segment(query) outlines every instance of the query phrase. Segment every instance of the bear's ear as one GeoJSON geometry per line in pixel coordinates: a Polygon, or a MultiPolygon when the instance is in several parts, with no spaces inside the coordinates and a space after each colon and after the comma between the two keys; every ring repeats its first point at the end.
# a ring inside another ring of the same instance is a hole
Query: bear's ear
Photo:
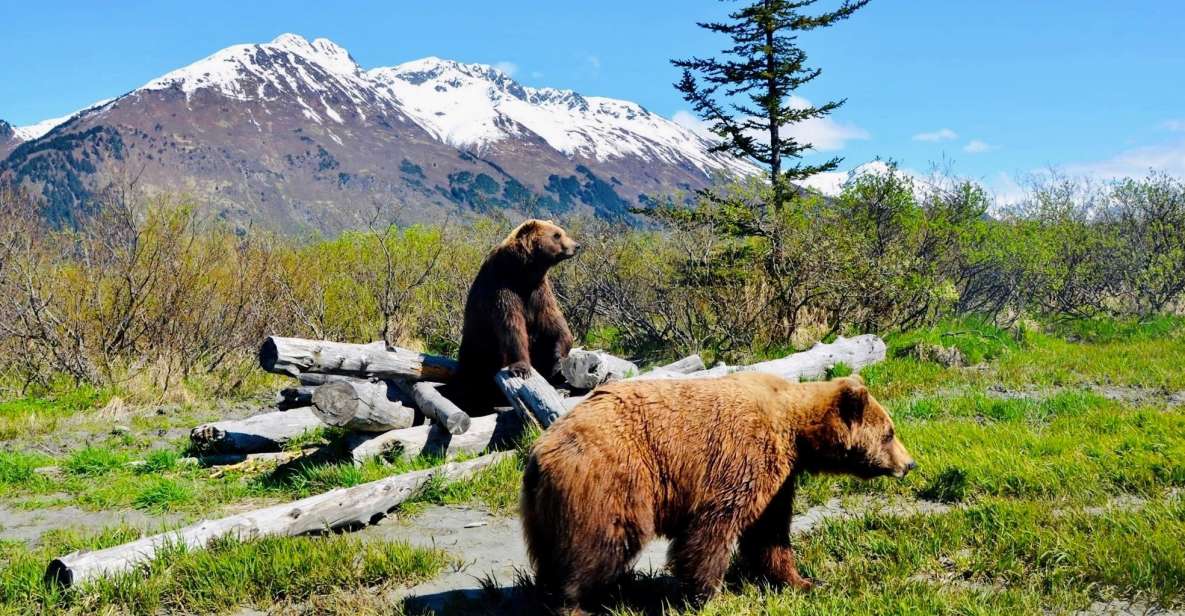
{"type": "Polygon", "coordinates": [[[541,221],[536,219],[528,219],[521,224],[512,232],[512,236],[516,238],[522,238],[535,232],[541,224],[541,221]]]}
{"type": "Polygon", "coordinates": [[[854,379],[845,378],[840,380],[837,406],[841,419],[850,426],[863,422],[864,412],[868,404],[869,394],[867,389],[862,382],[854,379]]]}

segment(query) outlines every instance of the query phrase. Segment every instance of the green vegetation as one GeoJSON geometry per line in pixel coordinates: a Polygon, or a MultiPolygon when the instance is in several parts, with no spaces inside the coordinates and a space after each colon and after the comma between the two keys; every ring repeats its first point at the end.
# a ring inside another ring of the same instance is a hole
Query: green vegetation
{"type": "MultiPolygon", "coordinates": [[[[1104,321],[1002,327],[977,319],[956,319],[888,336],[889,358],[860,372],[874,394],[893,414],[901,437],[921,465],[904,480],[861,481],[831,476],[804,476],[797,501],[799,512],[835,500],[855,510],[874,509],[856,519],[832,520],[796,541],[804,570],[830,584],[809,594],[763,588],[740,578],[699,613],[882,613],[889,612],[1032,613],[1081,609],[1094,601],[1133,597],[1164,606],[1182,606],[1181,586],[1185,517],[1180,492],[1185,486],[1185,408],[1169,397],[1185,389],[1185,378],[1174,368],[1185,355],[1185,320],[1167,317],[1138,323],[1104,321]],[[912,351],[921,342],[959,349],[971,366],[945,365],[912,351]],[[919,515],[893,511],[919,499],[947,507],[919,515]]],[[[403,547],[346,537],[268,540],[262,543],[220,545],[214,551],[169,555],[143,573],[75,592],[59,593],[36,583],[50,554],[86,541],[116,543],[136,531],[119,529],[88,538],[52,532],[31,548],[16,544],[3,546],[0,612],[113,610],[130,612],[226,610],[238,605],[298,604],[323,611],[395,610],[369,588],[431,574],[439,564],[418,573],[370,575],[364,561],[387,567],[403,547]],[[332,573],[318,569],[348,551],[351,571],[332,573]],[[281,580],[266,580],[281,566],[298,573],[281,580]],[[214,590],[240,578],[248,580],[223,595],[214,590]]],[[[123,433],[76,446],[59,456],[17,451],[0,453],[0,496],[7,507],[36,509],[69,505],[88,510],[136,509],[180,524],[216,514],[223,507],[263,506],[440,464],[432,457],[356,466],[332,453],[341,433],[325,429],[299,445],[329,444],[324,454],[287,464],[220,471],[179,463],[183,441],[161,447],[123,433]],[[35,472],[35,468],[57,466],[57,473],[35,472]]],[[[479,503],[493,512],[509,514],[516,509],[522,469],[520,457],[503,462],[464,482],[430,485],[401,509],[412,516],[425,505],[479,503]]],[[[669,598],[662,579],[642,578],[627,589],[621,613],[641,609],[657,598],[669,598]]],[[[98,410],[62,411],[63,426],[98,410]]],[[[189,426],[190,416],[181,412],[158,420],[168,422],[189,426]]]]}
{"type": "MultiPolygon", "coordinates": [[[[809,593],[776,592],[744,582],[695,613],[703,615],[746,614],[896,614],[900,613],[1035,614],[1084,609],[1094,601],[1133,595],[1166,605],[1179,604],[1185,596],[1185,552],[1179,548],[1185,535],[1185,502],[1157,500],[1138,510],[1109,512],[1106,516],[1073,510],[1054,510],[1040,503],[990,499],[967,509],[939,515],[897,516],[871,513],[855,520],[830,522],[796,543],[803,572],[828,584],[809,593]]],[[[638,613],[627,606],[614,611],[620,614],[638,613]]]]}
{"type": "MultiPolygon", "coordinates": [[[[169,549],[151,564],[140,570],[66,591],[41,582],[49,559],[79,549],[99,549],[138,538],[137,529],[115,528],[90,537],[69,532],[50,532],[34,550],[15,543],[0,543],[0,614],[65,613],[79,614],[111,611],[136,614],[226,612],[237,606],[253,605],[262,608],[323,599],[339,588],[365,589],[375,607],[382,607],[382,591],[431,577],[453,562],[444,552],[410,547],[404,543],[362,540],[351,536],[265,538],[247,543],[225,538],[204,550],[169,549]]],[[[357,613],[357,605],[340,613],[357,613]]]]}

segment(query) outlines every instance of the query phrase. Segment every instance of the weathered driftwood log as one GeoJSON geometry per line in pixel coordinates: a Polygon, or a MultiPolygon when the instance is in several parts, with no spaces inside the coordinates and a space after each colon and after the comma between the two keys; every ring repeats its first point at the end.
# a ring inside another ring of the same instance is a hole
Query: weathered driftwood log
{"type": "Polygon", "coordinates": [[[639,374],[640,370],[634,363],[601,351],[595,351],[576,348],[570,350],[569,354],[559,361],[559,368],[567,383],[579,389],[592,389],[603,383],[625,379],[639,374]]]}
{"type": "Polygon", "coordinates": [[[363,377],[341,376],[329,374],[313,373],[302,373],[296,377],[302,386],[313,386],[313,387],[335,382],[345,382],[366,381],[371,380],[363,377]]]}
{"type": "Polygon", "coordinates": [[[751,370],[775,374],[791,380],[818,379],[824,378],[830,369],[842,362],[855,372],[867,365],[881,361],[886,357],[886,345],[878,336],[867,334],[848,338],[840,337],[830,344],[817,343],[811,349],[779,359],[762,362],[741,368],[743,370],[751,370]]]}
{"type": "Polygon", "coordinates": [[[45,575],[46,580],[67,586],[128,571],[140,564],[151,561],[161,549],[167,546],[184,546],[189,549],[202,549],[215,539],[230,536],[245,540],[274,535],[294,535],[360,527],[375,522],[413,495],[429,481],[434,479],[455,480],[467,477],[513,454],[509,451],[476,458],[472,460],[394,476],[349,488],[342,488],[293,502],[215,520],[210,520],[103,550],[71,554],[52,560],[45,575]]]}
{"type": "Polygon", "coordinates": [[[654,368],[643,374],[634,363],[601,351],[592,351],[581,349],[572,349],[567,357],[560,361],[560,369],[566,381],[574,387],[581,389],[592,389],[603,383],[643,376],[650,378],[675,377],[705,369],[705,364],[698,354],[689,356],[674,362],[654,368]]]}
{"type": "Polygon", "coordinates": [[[729,366],[722,364],[709,369],[683,374],[655,371],[646,373],[637,378],[713,378],[740,371],[755,371],[775,374],[794,381],[824,378],[829,370],[841,362],[856,371],[865,366],[883,360],[885,356],[885,343],[876,335],[862,335],[851,338],[839,338],[831,344],[818,343],[808,350],[790,355],[786,357],[745,366],[729,366]]]}
{"type": "Polygon", "coordinates": [[[276,401],[277,408],[284,410],[295,408],[306,407],[312,405],[312,395],[315,387],[310,386],[295,387],[285,388],[277,392],[276,401]]]}
{"type": "Polygon", "coordinates": [[[659,367],[655,369],[669,372],[673,372],[685,374],[706,369],[706,366],[701,356],[697,354],[692,355],[668,364],[659,367]]]}
{"type": "Polygon", "coordinates": [[[428,380],[446,382],[456,373],[457,363],[453,359],[425,354],[396,347],[387,347],[382,341],[363,345],[278,337],[269,337],[264,342],[259,353],[260,366],[266,371],[297,376],[303,373],[323,373],[347,376],[393,378],[408,380],[428,380]]]}
{"type": "Polygon", "coordinates": [[[322,425],[320,421],[310,408],[299,408],[288,411],[265,412],[240,420],[225,420],[199,425],[190,432],[190,439],[195,445],[204,450],[226,453],[251,453],[277,450],[282,448],[287,442],[322,425]]]}
{"type": "Polygon", "coordinates": [[[346,437],[345,444],[350,450],[355,464],[361,464],[371,459],[412,458],[421,455],[444,458],[452,458],[458,455],[500,450],[513,448],[524,433],[527,422],[517,410],[508,411],[472,418],[469,429],[465,433],[453,435],[440,424],[431,424],[377,434],[352,433],[346,437]]]}
{"type": "Polygon", "coordinates": [[[382,432],[410,427],[414,424],[416,413],[399,389],[384,381],[371,382],[363,381],[340,381],[318,386],[313,394],[312,400],[313,404],[312,411],[319,419],[328,425],[364,432],[382,432]]]}
{"type": "Polygon", "coordinates": [[[513,376],[508,369],[501,370],[495,377],[496,382],[513,406],[521,412],[535,416],[542,428],[546,429],[566,410],[563,404],[563,399],[544,377],[532,368],[530,376],[526,379],[513,376]]]}
{"type": "Polygon", "coordinates": [[[401,381],[397,383],[404,394],[408,395],[423,414],[446,428],[448,432],[455,435],[464,433],[468,430],[471,420],[469,416],[453,402],[440,393],[438,389],[440,384],[422,381],[415,383],[401,381]]]}

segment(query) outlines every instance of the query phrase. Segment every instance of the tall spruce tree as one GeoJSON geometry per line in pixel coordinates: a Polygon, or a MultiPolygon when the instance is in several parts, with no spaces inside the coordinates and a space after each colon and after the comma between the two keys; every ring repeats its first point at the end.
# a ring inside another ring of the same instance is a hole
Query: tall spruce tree
{"type": "Polygon", "coordinates": [[[772,199],[775,210],[784,207],[791,183],[837,168],[842,159],[835,158],[819,164],[796,163],[784,168],[784,159],[800,159],[812,146],[787,134],[784,129],[797,123],[825,116],[843,104],[844,100],[833,101],[817,106],[791,104],[790,96],[800,87],[818,77],[822,71],[806,66],[807,55],[798,45],[798,33],[829,26],[850,16],[871,0],[845,0],[837,10],[811,16],[800,12],[819,0],[759,0],[729,14],[727,23],[699,23],[699,27],[729,36],[733,45],[722,51],[722,58],[693,58],[671,62],[683,70],[682,78],[675,86],[721,141],[712,149],[756,160],[767,167],[772,189],[772,199]]]}

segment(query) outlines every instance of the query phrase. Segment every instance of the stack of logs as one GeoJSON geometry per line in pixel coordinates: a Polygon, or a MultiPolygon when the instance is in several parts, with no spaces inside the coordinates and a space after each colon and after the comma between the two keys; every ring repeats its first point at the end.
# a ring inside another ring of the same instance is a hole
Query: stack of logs
{"type": "MultiPolygon", "coordinates": [[[[422,454],[445,457],[509,447],[522,432],[525,422],[536,421],[543,428],[584,399],[583,395],[562,396],[538,372],[523,380],[503,371],[496,378],[513,411],[472,418],[439,390],[457,371],[455,360],[375,343],[363,345],[270,336],[263,344],[259,356],[263,370],[294,377],[298,383],[277,393],[276,408],[241,420],[218,421],[193,428],[190,439],[203,451],[248,455],[282,449],[288,442],[321,425],[349,430],[345,442],[356,464],[372,458],[411,457],[422,454]]],[[[684,378],[721,376],[740,369],[770,372],[795,380],[821,378],[840,361],[855,369],[884,358],[884,343],[874,336],[860,336],[822,345],[784,358],[743,367],[717,366],[707,369],[698,354],[642,373],[635,364],[603,352],[574,349],[559,365],[569,391],[578,395],[609,381],[628,379],[684,378]]]]}
{"type": "MultiPolygon", "coordinates": [[[[513,410],[471,418],[438,391],[439,383],[448,381],[457,368],[454,361],[379,344],[357,345],[270,337],[260,352],[261,367],[269,371],[292,375],[301,385],[280,392],[277,409],[238,421],[215,422],[194,428],[190,438],[203,447],[243,457],[276,455],[254,452],[277,448],[320,424],[348,428],[355,463],[378,456],[432,454],[444,457],[501,449],[515,442],[528,421],[537,421],[544,428],[583,399],[579,396],[563,398],[537,372],[522,380],[504,371],[496,377],[513,410]]],[[[51,560],[44,578],[63,587],[128,572],[150,561],[170,545],[197,550],[224,536],[245,540],[271,535],[294,535],[357,528],[381,519],[431,481],[462,479],[515,455],[508,451],[494,451],[469,460],[391,476],[349,488],[341,488],[295,501],[197,523],[100,550],[72,553],[51,560]]],[[[575,349],[561,365],[561,372],[572,389],[585,392],[609,381],[636,378],[683,378],[719,376],[738,370],[758,370],[797,380],[822,378],[840,361],[855,370],[885,358],[885,344],[875,335],[836,340],[784,358],[742,367],[717,366],[707,370],[697,355],[641,374],[634,364],[604,353],[575,349]]]]}

